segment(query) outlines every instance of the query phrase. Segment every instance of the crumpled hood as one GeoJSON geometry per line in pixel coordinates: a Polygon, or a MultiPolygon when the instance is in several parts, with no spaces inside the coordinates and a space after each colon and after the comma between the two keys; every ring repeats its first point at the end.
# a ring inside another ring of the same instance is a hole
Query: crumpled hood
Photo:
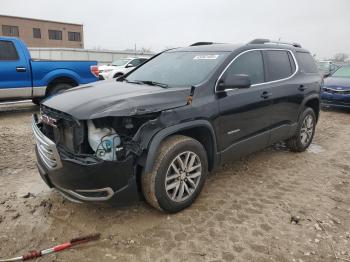
{"type": "Polygon", "coordinates": [[[334,77],[329,77],[324,80],[324,86],[327,87],[340,88],[344,90],[350,90],[350,78],[334,77]]]}
{"type": "Polygon", "coordinates": [[[70,89],[65,92],[47,99],[42,104],[46,106],[66,113],[79,120],[90,119],[112,116],[127,116],[145,114],[187,105],[187,98],[190,93],[190,88],[164,88],[155,86],[134,84],[123,82],[119,82],[114,80],[108,81],[103,81],[70,89]]]}

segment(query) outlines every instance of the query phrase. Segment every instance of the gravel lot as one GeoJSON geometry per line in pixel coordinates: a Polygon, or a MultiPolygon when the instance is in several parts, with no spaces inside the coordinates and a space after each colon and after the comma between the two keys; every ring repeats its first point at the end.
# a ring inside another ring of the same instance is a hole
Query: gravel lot
{"type": "Polygon", "coordinates": [[[30,115],[39,109],[28,103],[0,106],[0,258],[17,256],[29,250],[46,248],[83,234],[97,232],[102,234],[102,240],[39,259],[38,261],[295,261],[350,261],[350,112],[338,111],[322,111],[314,142],[306,153],[291,153],[280,144],[242,159],[213,172],[207,181],[203,191],[193,206],[182,212],[172,215],[163,214],[151,208],[144,201],[122,209],[99,205],[84,204],[80,205],[67,202],[56,192],[48,188],[40,178],[36,169],[32,136],[30,126],[30,115]]]}

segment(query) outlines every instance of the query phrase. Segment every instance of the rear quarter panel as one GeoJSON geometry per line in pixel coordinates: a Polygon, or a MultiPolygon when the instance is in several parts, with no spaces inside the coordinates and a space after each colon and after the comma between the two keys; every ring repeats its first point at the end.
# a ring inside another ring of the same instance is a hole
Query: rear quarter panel
{"type": "Polygon", "coordinates": [[[96,61],[36,61],[32,60],[31,63],[32,68],[33,86],[37,87],[40,86],[46,86],[52,81],[57,78],[62,77],[68,77],[73,79],[78,84],[85,84],[97,81],[99,79],[90,72],[90,67],[94,65],[98,65],[96,61]]]}

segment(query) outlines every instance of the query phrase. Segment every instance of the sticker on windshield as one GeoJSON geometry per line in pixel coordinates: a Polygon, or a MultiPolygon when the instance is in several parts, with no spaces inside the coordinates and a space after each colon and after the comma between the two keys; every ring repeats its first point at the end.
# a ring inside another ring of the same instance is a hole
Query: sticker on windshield
{"type": "Polygon", "coordinates": [[[193,60],[214,60],[218,58],[220,56],[218,55],[198,55],[194,57],[193,60]]]}

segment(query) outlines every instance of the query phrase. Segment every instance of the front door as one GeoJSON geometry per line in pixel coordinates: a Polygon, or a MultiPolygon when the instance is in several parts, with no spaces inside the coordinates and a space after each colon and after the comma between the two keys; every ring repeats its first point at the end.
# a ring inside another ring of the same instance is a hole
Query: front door
{"type": "Polygon", "coordinates": [[[22,54],[18,52],[13,42],[6,40],[0,40],[0,100],[4,100],[8,99],[26,97],[31,97],[32,93],[32,88],[30,72],[30,68],[27,68],[27,63],[26,59],[22,54]]]}
{"type": "Polygon", "coordinates": [[[265,84],[265,73],[262,52],[258,50],[251,50],[243,53],[235,58],[224,74],[245,74],[249,76],[251,80],[251,87],[239,89],[230,90],[223,92],[217,93],[220,115],[219,126],[220,124],[219,146],[223,163],[250,153],[267,146],[269,139],[269,131],[271,123],[270,117],[272,100],[271,99],[271,91],[269,86],[265,84]]]}

